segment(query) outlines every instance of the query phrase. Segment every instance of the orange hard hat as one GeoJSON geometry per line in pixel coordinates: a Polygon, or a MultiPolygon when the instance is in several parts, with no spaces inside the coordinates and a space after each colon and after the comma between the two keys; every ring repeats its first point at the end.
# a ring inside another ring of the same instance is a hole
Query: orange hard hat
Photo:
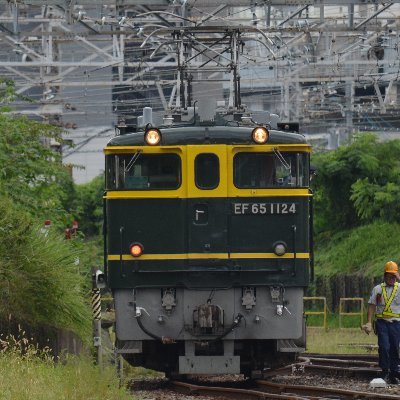
{"type": "Polygon", "coordinates": [[[389,261],[385,264],[384,268],[384,272],[386,273],[393,274],[398,273],[398,264],[393,261],[389,261]]]}

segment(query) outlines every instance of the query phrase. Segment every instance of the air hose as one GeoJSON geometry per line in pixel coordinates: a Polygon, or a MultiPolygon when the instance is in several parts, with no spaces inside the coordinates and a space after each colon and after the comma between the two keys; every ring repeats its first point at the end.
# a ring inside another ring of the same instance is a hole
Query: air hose
{"type": "MultiPolygon", "coordinates": [[[[163,336],[161,337],[151,332],[146,328],[144,326],[141,320],[141,314],[140,312],[136,314],[136,320],[139,326],[143,332],[152,338],[164,344],[169,344],[176,343],[176,340],[173,339],[169,337],[165,337],[163,336]]],[[[220,340],[230,333],[231,332],[239,325],[243,317],[243,315],[239,313],[238,313],[233,322],[223,333],[216,337],[211,340],[207,340],[208,343],[213,342],[220,340]]]]}
{"type": "Polygon", "coordinates": [[[225,331],[220,335],[213,339],[207,342],[214,342],[222,339],[223,338],[235,329],[240,323],[243,317],[243,315],[239,313],[238,313],[230,327],[228,327],[226,331],[225,331]]]}
{"type": "Polygon", "coordinates": [[[163,344],[171,344],[177,342],[173,339],[168,337],[161,337],[151,332],[146,328],[145,328],[140,319],[141,316],[137,316],[136,319],[139,326],[142,330],[145,333],[152,338],[156,340],[161,342],[163,344]]]}

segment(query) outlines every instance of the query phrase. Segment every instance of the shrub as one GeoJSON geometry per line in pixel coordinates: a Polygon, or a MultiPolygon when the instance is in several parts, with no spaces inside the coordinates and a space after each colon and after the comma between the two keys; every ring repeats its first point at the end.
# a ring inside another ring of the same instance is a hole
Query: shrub
{"type": "Polygon", "coordinates": [[[40,226],[35,223],[31,216],[13,204],[11,200],[6,197],[2,197],[0,203],[0,317],[5,320],[11,314],[21,321],[27,322],[32,326],[43,324],[58,328],[64,328],[73,331],[83,338],[87,337],[90,331],[90,308],[85,297],[84,288],[84,279],[76,262],[80,253],[79,249],[74,246],[73,241],[67,241],[53,233],[43,233],[40,226]]]}

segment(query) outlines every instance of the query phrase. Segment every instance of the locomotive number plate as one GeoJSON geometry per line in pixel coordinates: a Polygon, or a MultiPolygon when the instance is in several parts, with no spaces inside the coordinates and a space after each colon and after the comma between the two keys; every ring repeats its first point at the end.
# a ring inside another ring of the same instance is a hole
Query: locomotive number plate
{"type": "Polygon", "coordinates": [[[232,203],[232,211],[234,215],[255,215],[290,214],[297,214],[297,203],[232,203]]]}

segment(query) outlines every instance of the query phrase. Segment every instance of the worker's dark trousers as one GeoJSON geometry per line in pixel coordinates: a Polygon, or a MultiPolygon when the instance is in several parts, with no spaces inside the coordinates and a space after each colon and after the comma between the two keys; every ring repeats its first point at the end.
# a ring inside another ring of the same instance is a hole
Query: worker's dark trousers
{"type": "Polygon", "coordinates": [[[390,322],[383,319],[376,319],[376,329],[378,337],[379,355],[379,364],[382,369],[387,371],[389,370],[393,373],[397,374],[400,373],[400,348],[400,321],[390,322]]]}

